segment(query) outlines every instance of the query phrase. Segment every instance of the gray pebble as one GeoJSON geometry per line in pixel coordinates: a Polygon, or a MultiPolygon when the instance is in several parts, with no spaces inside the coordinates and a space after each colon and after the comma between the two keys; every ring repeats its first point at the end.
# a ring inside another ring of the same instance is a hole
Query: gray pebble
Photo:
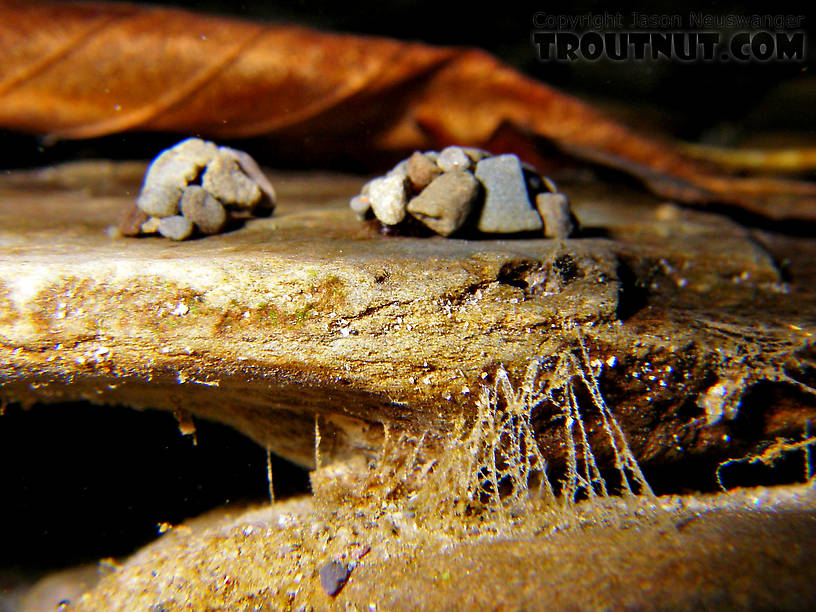
{"type": "Polygon", "coordinates": [[[263,194],[257,183],[250,178],[244,173],[233,155],[219,152],[208,165],[202,177],[201,186],[214,197],[221,201],[224,205],[247,209],[251,208],[261,200],[263,194]]]}
{"type": "Polygon", "coordinates": [[[158,228],[161,218],[157,217],[150,217],[140,226],[140,232],[144,234],[152,234],[157,232],[158,228]]]}
{"type": "Polygon", "coordinates": [[[226,212],[222,204],[208,193],[202,187],[195,185],[190,185],[183,191],[180,203],[181,214],[194,223],[203,234],[214,234],[219,232],[224,228],[227,218],[226,212]]]}
{"type": "Polygon", "coordinates": [[[231,157],[235,159],[244,173],[256,184],[263,194],[264,205],[268,208],[273,208],[276,203],[276,194],[274,188],[255,160],[246,152],[222,146],[217,149],[223,154],[231,157]]]}
{"type": "Polygon", "coordinates": [[[474,163],[480,161],[480,160],[490,156],[489,152],[485,150],[471,147],[462,147],[462,149],[474,163]]]}
{"type": "Polygon", "coordinates": [[[137,204],[139,208],[149,216],[164,217],[177,214],[178,210],[178,202],[184,185],[145,184],[142,189],[137,199],[137,204]]]}
{"type": "Polygon", "coordinates": [[[485,203],[478,224],[478,230],[487,233],[511,233],[540,230],[542,226],[542,219],[530,203],[523,171],[518,157],[510,154],[482,159],[477,163],[475,175],[482,183],[486,191],[485,203]]]}
{"type": "Polygon", "coordinates": [[[429,185],[442,171],[430,157],[416,150],[408,160],[407,165],[407,176],[415,192],[419,192],[429,185]]]}
{"type": "Polygon", "coordinates": [[[458,170],[453,170],[437,177],[417,196],[410,201],[407,206],[407,211],[437,233],[447,237],[462,226],[470,213],[473,205],[481,190],[479,182],[469,172],[458,170]]]}
{"type": "Polygon", "coordinates": [[[147,214],[143,211],[133,202],[127,209],[118,227],[118,233],[122,236],[138,236],[141,232],[141,227],[149,218],[147,214]]]}
{"type": "Polygon", "coordinates": [[[443,171],[447,172],[455,170],[470,170],[474,162],[461,147],[451,146],[441,151],[437,160],[437,164],[443,171]]]}
{"type": "Polygon", "coordinates": [[[407,200],[406,187],[406,179],[397,175],[374,179],[369,186],[369,196],[372,210],[377,218],[386,225],[395,225],[401,222],[405,217],[407,200]]]}
{"type": "Polygon", "coordinates": [[[544,222],[545,230],[544,235],[549,238],[560,239],[567,238],[575,230],[569,202],[566,196],[560,193],[541,192],[536,197],[536,206],[544,222]]]}
{"type": "Polygon", "coordinates": [[[161,218],[158,224],[158,232],[163,236],[170,239],[179,241],[187,238],[193,233],[193,222],[181,215],[175,215],[161,218]]]}
{"type": "Polygon", "coordinates": [[[331,561],[322,566],[319,571],[320,583],[323,590],[330,596],[334,596],[339,593],[347,581],[350,573],[349,567],[338,561],[331,561]]]}
{"type": "Polygon", "coordinates": [[[158,217],[172,216],[178,213],[178,202],[183,188],[200,175],[201,171],[213,158],[217,153],[217,148],[213,143],[190,137],[158,155],[150,165],[146,173],[142,189],[137,199],[137,205],[148,215],[158,217]]]}

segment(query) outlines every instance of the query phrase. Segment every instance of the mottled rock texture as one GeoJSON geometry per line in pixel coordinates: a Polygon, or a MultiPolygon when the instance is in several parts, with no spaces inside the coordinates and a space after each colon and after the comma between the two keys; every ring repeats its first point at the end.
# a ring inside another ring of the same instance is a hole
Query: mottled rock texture
{"type": "Polygon", "coordinates": [[[571,529],[567,517],[546,516],[550,529],[503,531],[499,537],[466,537],[432,530],[388,508],[377,522],[362,523],[340,510],[326,514],[302,499],[232,516],[217,516],[178,527],[127,560],[119,571],[104,578],[96,588],[76,601],[77,610],[126,610],[161,605],[167,610],[200,609],[248,609],[260,605],[278,609],[471,610],[520,609],[528,610],[595,609],[746,610],[765,609],[810,610],[816,603],[812,585],[816,572],[810,560],[816,549],[816,537],[811,526],[815,514],[813,487],[793,487],[782,491],[756,490],[719,496],[666,498],[654,504],[631,498],[583,505],[571,529]],[[341,591],[332,597],[322,586],[323,571],[332,557],[359,560],[341,591]]]}
{"type": "MultiPolygon", "coordinates": [[[[158,239],[112,240],[105,232],[138,187],[142,166],[81,190],[70,188],[73,165],[56,172],[7,175],[0,185],[0,391],[6,400],[26,402],[79,399],[144,408],[180,409],[234,426],[263,445],[305,466],[313,462],[314,419],[321,416],[325,461],[361,452],[376,455],[384,425],[426,431],[429,443],[443,438],[458,415],[468,415],[482,386],[491,381],[500,363],[517,382],[533,358],[551,359],[584,340],[604,395],[618,418],[638,459],[648,467],[675,465],[697,458],[714,461],[751,452],[778,436],[799,436],[816,413],[808,388],[814,326],[810,240],[753,231],[724,216],[681,209],[619,186],[612,192],[586,183],[562,184],[585,228],[582,236],[560,241],[544,239],[462,240],[435,238],[387,238],[357,220],[346,204],[363,180],[339,175],[274,175],[281,205],[275,217],[249,220],[238,230],[179,245],[158,239]]],[[[543,405],[534,415],[538,441],[555,470],[565,459],[556,409],[543,405]]],[[[604,441],[592,425],[588,432],[604,461],[604,441]]],[[[588,409],[589,424],[599,416],[588,409]]]]}
{"type": "MultiPolygon", "coordinates": [[[[461,516],[441,526],[419,516],[389,486],[386,470],[363,479],[381,495],[357,504],[331,497],[329,483],[357,482],[369,463],[409,439],[424,441],[417,464],[436,458],[458,424],[472,417],[476,398],[504,367],[518,390],[533,361],[544,376],[558,376],[553,363],[580,363],[581,375],[595,381],[648,477],[668,472],[676,491],[687,473],[702,473],[713,486],[714,466],[725,459],[767,451],[777,438],[800,440],[816,413],[813,393],[815,249],[810,239],[748,228],[726,217],[676,208],[635,192],[588,183],[562,184],[583,224],[582,235],[569,239],[464,240],[439,238],[387,238],[358,220],[346,205],[363,180],[315,173],[274,175],[281,202],[275,217],[249,220],[235,231],[188,243],[110,238],[107,231],[137,188],[145,166],[123,165],[110,172],[89,172],[85,164],[29,173],[11,173],[0,178],[0,396],[25,404],[76,400],[170,410],[179,416],[220,420],[302,466],[322,463],[312,480],[316,498],[177,527],[112,571],[90,592],[72,603],[80,610],[286,607],[396,609],[564,608],[813,609],[813,488],[737,492],[715,498],[599,498],[566,511],[518,506],[499,521],[461,516]],[[353,570],[334,600],[320,586],[320,569],[335,561],[353,570]]],[[[545,402],[531,414],[535,439],[554,479],[570,463],[563,411],[545,402]]],[[[591,383],[573,388],[598,464],[605,469],[613,463],[591,383]]]]}

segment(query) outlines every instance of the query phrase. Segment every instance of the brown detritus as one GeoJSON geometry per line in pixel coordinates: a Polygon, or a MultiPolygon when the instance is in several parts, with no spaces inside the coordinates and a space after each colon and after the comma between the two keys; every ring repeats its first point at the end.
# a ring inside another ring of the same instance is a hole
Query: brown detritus
{"type": "Polygon", "coordinates": [[[346,288],[344,283],[340,278],[332,274],[325,276],[307,289],[308,294],[314,299],[314,307],[324,311],[330,311],[341,308],[346,303],[346,288]]]}
{"type": "Polygon", "coordinates": [[[173,414],[178,424],[179,432],[184,436],[191,436],[194,445],[197,444],[196,437],[196,427],[192,415],[187,410],[180,408],[176,408],[173,414]]]}

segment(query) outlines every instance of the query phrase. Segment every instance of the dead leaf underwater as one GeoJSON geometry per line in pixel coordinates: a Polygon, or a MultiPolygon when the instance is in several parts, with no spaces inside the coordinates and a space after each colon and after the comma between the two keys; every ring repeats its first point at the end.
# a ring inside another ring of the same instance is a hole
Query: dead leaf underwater
{"type": "Polygon", "coordinates": [[[353,155],[362,152],[401,153],[453,144],[487,147],[507,128],[519,139],[544,138],[571,155],[627,171],[661,196],[684,202],[717,202],[735,205],[769,218],[816,220],[816,184],[764,177],[746,178],[713,173],[710,167],[684,156],[672,144],[655,141],[607,118],[584,103],[525,76],[480,50],[435,47],[380,38],[323,33],[301,27],[262,24],[193,13],[174,9],[123,4],[0,1],[0,127],[50,135],[60,138],[91,138],[124,131],[163,131],[217,138],[268,137],[281,146],[317,154],[353,155]]]}

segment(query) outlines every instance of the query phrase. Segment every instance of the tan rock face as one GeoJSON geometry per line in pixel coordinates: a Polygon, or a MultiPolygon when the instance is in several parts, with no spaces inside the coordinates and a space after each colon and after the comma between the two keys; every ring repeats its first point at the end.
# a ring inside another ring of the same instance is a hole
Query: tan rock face
{"type": "MultiPolygon", "coordinates": [[[[647,492],[621,442],[624,437],[648,477],[658,471],[708,463],[712,485],[715,465],[726,458],[795,447],[816,411],[812,388],[816,250],[809,241],[767,232],[752,232],[724,217],[676,208],[621,189],[612,194],[591,184],[563,184],[584,230],[572,240],[463,240],[382,236],[346,207],[363,180],[337,175],[272,175],[280,203],[274,214],[227,233],[179,244],[157,238],[113,239],[106,232],[137,193],[144,166],[119,166],[95,173],[85,164],[27,174],[14,172],[0,180],[0,397],[25,404],[77,400],[171,410],[189,432],[191,415],[227,423],[266,447],[305,466],[322,463],[312,480],[315,496],[215,522],[179,526],[111,571],[93,591],[73,601],[78,610],[128,609],[134,605],[250,607],[351,606],[398,610],[418,600],[436,610],[464,600],[469,607],[627,607],[722,605],[808,607],[813,576],[801,570],[812,555],[813,488],[731,494],[718,499],[605,498],[595,476],[613,464],[612,439],[638,492],[647,492]],[[546,467],[555,484],[600,496],[562,512],[545,497],[528,501],[515,489],[505,499],[521,501],[484,520],[467,514],[467,493],[499,489],[498,483],[482,483],[483,471],[459,469],[474,457],[509,456],[503,436],[473,435],[493,430],[488,418],[509,414],[526,418],[502,424],[534,438],[540,453],[519,473],[523,478],[546,467]],[[334,561],[350,568],[348,583],[331,599],[320,585],[320,569],[334,561]],[[591,444],[597,467],[573,452],[591,444]],[[478,411],[476,398],[485,393],[495,412],[478,411]],[[722,574],[722,554],[740,572],[722,574]]],[[[624,486],[608,477],[609,493],[624,486]]]]}
{"type": "Polygon", "coordinates": [[[816,573],[809,561],[816,549],[816,539],[812,528],[814,497],[812,487],[794,487],[777,491],[759,490],[704,498],[670,498],[650,505],[631,497],[605,504],[584,504],[572,530],[565,515],[530,518],[547,526],[538,530],[500,528],[492,537],[468,537],[434,530],[389,507],[375,523],[355,522],[341,510],[325,515],[302,499],[251,510],[237,516],[213,516],[177,527],[137,553],[74,603],[77,610],[128,610],[159,605],[169,610],[220,608],[249,609],[260,605],[274,609],[479,610],[502,609],[708,609],[721,610],[771,608],[810,610],[816,601],[811,586],[816,573]],[[346,585],[334,598],[326,594],[320,583],[319,569],[340,560],[352,568],[346,585]]]}
{"type": "MultiPolygon", "coordinates": [[[[720,216],[657,206],[644,196],[621,193],[610,200],[587,186],[566,186],[585,233],[571,240],[454,240],[439,238],[384,238],[357,220],[346,205],[363,181],[341,176],[273,175],[281,204],[274,217],[250,220],[239,230],[178,245],[151,238],[129,240],[108,238],[105,231],[132,197],[126,177],[119,177],[117,196],[98,196],[57,186],[70,183],[71,167],[59,173],[6,177],[0,190],[0,319],[3,395],[6,400],[28,402],[75,399],[186,411],[230,424],[279,454],[308,466],[314,461],[314,416],[319,415],[325,461],[379,448],[383,424],[427,432],[429,443],[444,436],[458,416],[472,413],[475,397],[502,364],[517,381],[533,358],[553,359],[585,340],[592,367],[638,458],[646,462],[676,462],[698,454],[738,455],[765,439],[800,432],[815,410],[808,398],[790,406],[798,364],[807,363],[813,319],[806,287],[786,286],[771,254],[742,227],[720,216]],[[737,426],[744,391],[762,380],[776,381],[785,415],[776,417],[773,406],[748,436],[737,426]],[[716,398],[709,390],[719,382],[732,391],[716,398]]],[[[548,460],[557,466],[565,460],[557,407],[541,406],[536,413],[536,435],[548,460]]],[[[605,455],[601,436],[590,426],[590,438],[605,455]]]]}

